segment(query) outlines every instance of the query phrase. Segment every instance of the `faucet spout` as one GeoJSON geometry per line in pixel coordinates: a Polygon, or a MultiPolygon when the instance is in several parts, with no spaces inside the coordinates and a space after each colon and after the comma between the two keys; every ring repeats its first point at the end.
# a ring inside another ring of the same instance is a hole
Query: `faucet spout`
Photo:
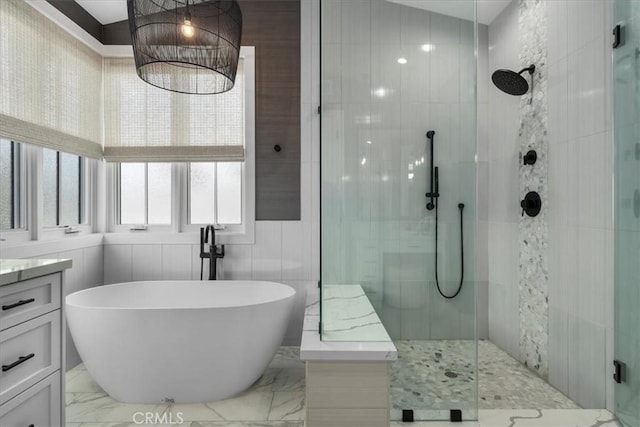
{"type": "Polygon", "coordinates": [[[207,225],[205,229],[203,226],[200,230],[200,247],[201,269],[201,281],[203,278],[203,262],[205,258],[209,258],[209,271],[208,280],[217,280],[217,259],[224,258],[225,250],[223,245],[218,246],[215,242],[215,227],[212,225],[207,225]],[[204,246],[208,244],[209,245],[208,252],[204,246]]]}

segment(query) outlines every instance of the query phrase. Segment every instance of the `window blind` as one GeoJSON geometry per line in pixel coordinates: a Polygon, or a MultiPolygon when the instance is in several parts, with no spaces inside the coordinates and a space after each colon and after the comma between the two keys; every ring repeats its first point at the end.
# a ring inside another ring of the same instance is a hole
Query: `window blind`
{"type": "Polygon", "coordinates": [[[216,161],[244,161],[245,88],[244,59],[240,59],[234,88],[226,93],[211,95],[190,95],[166,91],[147,84],[137,76],[133,58],[104,58],[104,106],[105,134],[104,157],[107,161],[122,162],[152,162],[187,161],[191,162],[216,161]]]}
{"type": "Polygon", "coordinates": [[[22,0],[0,0],[0,137],[93,158],[102,158],[101,126],[102,57],[77,40],[22,0]]]}

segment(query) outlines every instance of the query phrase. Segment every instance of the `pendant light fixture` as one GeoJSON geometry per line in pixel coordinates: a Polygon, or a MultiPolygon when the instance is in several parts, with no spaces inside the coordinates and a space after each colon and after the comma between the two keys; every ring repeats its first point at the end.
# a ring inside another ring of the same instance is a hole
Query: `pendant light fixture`
{"type": "Polygon", "coordinates": [[[151,85],[175,92],[194,94],[212,94],[225,92],[233,88],[239,59],[242,28],[242,13],[236,0],[127,0],[129,24],[137,73],[140,78],[151,85]]]}

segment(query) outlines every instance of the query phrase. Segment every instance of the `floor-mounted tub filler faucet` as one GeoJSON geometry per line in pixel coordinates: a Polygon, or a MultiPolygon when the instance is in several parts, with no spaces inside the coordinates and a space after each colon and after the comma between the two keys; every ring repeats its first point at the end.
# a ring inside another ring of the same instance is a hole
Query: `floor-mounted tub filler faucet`
{"type": "Polygon", "coordinates": [[[209,259],[209,275],[208,280],[217,280],[217,259],[224,259],[225,251],[224,245],[216,245],[215,240],[215,229],[213,225],[208,225],[205,227],[200,228],[200,247],[201,269],[200,279],[203,280],[203,265],[205,257],[209,259]],[[208,243],[208,252],[205,251],[205,247],[208,243]]]}

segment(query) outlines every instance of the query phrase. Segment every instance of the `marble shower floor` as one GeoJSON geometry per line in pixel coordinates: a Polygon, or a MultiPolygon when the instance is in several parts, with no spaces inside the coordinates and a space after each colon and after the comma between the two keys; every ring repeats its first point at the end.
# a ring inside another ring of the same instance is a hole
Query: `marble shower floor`
{"type": "MultiPolygon", "coordinates": [[[[474,373],[473,340],[446,340],[414,341],[402,340],[394,342],[398,350],[398,361],[392,365],[392,394],[393,412],[398,412],[402,409],[418,409],[427,406],[435,410],[451,409],[453,401],[461,409],[471,408],[475,392],[474,373]]],[[[489,341],[481,340],[478,345],[479,399],[479,409],[579,409],[578,405],[489,341]]]]}

